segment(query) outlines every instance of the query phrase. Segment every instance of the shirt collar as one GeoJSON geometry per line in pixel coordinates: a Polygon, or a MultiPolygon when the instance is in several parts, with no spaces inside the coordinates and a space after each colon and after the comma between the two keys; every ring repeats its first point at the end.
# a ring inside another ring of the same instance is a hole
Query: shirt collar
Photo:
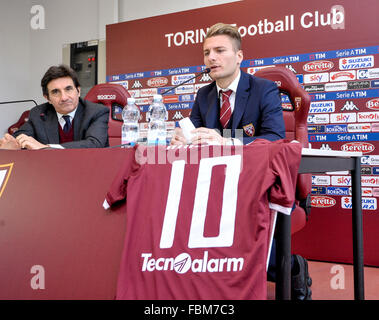
{"type": "Polygon", "coordinates": [[[240,69],[239,72],[237,76],[228,87],[229,88],[223,89],[221,88],[216,84],[218,94],[219,96],[220,90],[226,91],[229,90],[232,90],[234,94],[235,92],[236,94],[237,89],[241,74],[241,73],[240,69]]]}
{"type": "MultiPolygon", "coordinates": [[[[77,109],[76,107],[73,111],[67,114],[68,115],[70,116],[70,120],[72,121],[75,115],[77,109]]],[[[57,112],[56,111],[57,115],[59,121],[64,115],[57,112]]]]}

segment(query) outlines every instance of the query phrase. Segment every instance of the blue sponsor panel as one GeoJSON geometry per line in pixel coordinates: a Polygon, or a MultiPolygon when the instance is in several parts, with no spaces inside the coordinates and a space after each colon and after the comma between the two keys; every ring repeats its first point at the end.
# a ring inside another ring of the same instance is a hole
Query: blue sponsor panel
{"type": "Polygon", "coordinates": [[[361,55],[377,54],[379,46],[372,46],[368,47],[354,48],[348,49],[338,50],[323,52],[318,52],[303,54],[286,56],[265,58],[257,59],[244,60],[241,65],[241,67],[263,66],[267,65],[284,64],[300,62],[305,62],[318,60],[325,59],[332,59],[346,57],[363,56],[361,55]]]}
{"type": "Polygon", "coordinates": [[[371,87],[375,88],[373,87],[379,87],[379,80],[372,80],[371,83],[371,87]]]}
{"type": "Polygon", "coordinates": [[[325,195],[326,195],[327,190],[326,187],[318,186],[312,186],[311,191],[312,194],[325,195]]]}
{"type": "Polygon", "coordinates": [[[371,54],[377,54],[378,52],[378,46],[372,46],[368,47],[364,47],[351,49],[346,49],[333,51],[329,51],[328,54],[328,58],[338,58],[356,56],[371,54]]]}
{"type": "MultiPolygon", "coordinates": [[[[186,103],[166,103],[165,105],[167,110],[175,110],[190,109],[192,108],[193,102],[190,102],[186,103]]],[[[147,112],[149,108],[149,107],[148,103],[147,105],[138,105],[138,108],[139,106],[141,112],[147,112]]]]}
{"type": "Polygon", "coordinates": [[[135,79],[139,78],[143,78],[145,77],[145,73],[143,72],[136,72],[138,73],[127,74],[123,74],[108,76],[106,78],[107,82],[114,81],[122,81],[135,79]]]}
{"type": "Polygon", "coordinates": [[[203,65],[201,66],[181,67],[177,68],[149,71],[132,73],[115,75],[106,77],[107,81],[107,82],[112,81],[129,80],[131,79],[144,78],[162,76],[167,76],[183,74],[190,73],[198,73],[204,70],[205,66],[203,65]]]}
{"type": "Polygon", "coordinates": [[[270,65],[272,65],[272,58],[263,58],[259,59],[250,59],[244,60],[241,62],[241,66],[242,68],[255,67],[270,65]]]}
{"type": "Polygon", "coordinates": [[[304,82],[303,78],[305,77],[301,74],[297,74],[296,76],[300,84],[301,84],[304,82]]]}
{"type": "Polygon", "coordinates": [[[326,190],[326,194],[329,195],[341,196],[346,195],[350,195],[350,188],[348,187],[327,187],[326,190]]]}
{"type": "Polygon", "coordinates": [[[166,76],[182,74],[191,73],[197,73],[203,71],[205,68],[205,66],[193,66],[189,67],[183,67],[179,68],[169,69],[162,70],[163,73],[162,76],[166,76]]]}
{"type": "Polygon", "coordinates": [[[193,103],[189,102],[187,103],[170,103],[166,104],[166,109],[169,110],[176,110],[187,109],[191,109],[193,105],[193,103]]]}
{"type": "Polygon", "coordinates": [[[308,134],[309,142],[313,143],[311,142],[326,141],[324,142],[328,141],[327,139],[327,135],[325,134],[326,135],[316,134],[310,134],[309,136],[308,134]]]}
{"type": "Polygon", "coordinates": [[[193,94],[182,94],[184,95],[179,95],[179,102],[185,102],[194,101],[195,99],[195,95],[193,94]]]}
{"type": "Polygon", "coordinates": [[[379,167],[373,167],[372,170],[372,174],[377,175],[379,175],[379,167]]]}
{"type": "Polygon", "coordinates": [[[308,137],[310,142],[324,141],[329,142],[348,142],[369,141],[374,141],[379,140],[379,133],[348,133],[344,134],[326,134],[322,135],[314,134],[309,134],[308,137]]]}
{"type": "Polygon", "coordinates": [[[330,92],[316,93],[311,93],[310,96],[312,101],[332,100],[347,99],[369,98],[374,98],[379,96],[379,90],[377,89],[367,89],[369,90],[365,90],[343,91],[330,92]]]}
{"type": "Polygon", "coordinates": [[[326,125],[325,128],[325,133],[346,133],[348,132],[348,128],[347,124],[342,124],[338,125],[326,125]]]}
{"type": "Polygon", "coordinates": [[[281,64],[286,64],[295,63],[299,62],[306,61],[307,57],[307,54],[302,54],[298,55],[294,55],[284,56],[269,58],[269,64],[274,64],[272,65],[281,64]]]}
{"type": "Polygon", "coordinates": [[[325,133],[325,125],[312,125],[308,124],[308,132],[311,133],[325,133]]]}

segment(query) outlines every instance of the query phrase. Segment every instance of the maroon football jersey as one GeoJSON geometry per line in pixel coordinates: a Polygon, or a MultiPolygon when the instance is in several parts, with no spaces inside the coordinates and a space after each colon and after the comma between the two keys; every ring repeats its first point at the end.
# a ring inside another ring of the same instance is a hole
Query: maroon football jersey
{"type": "Polygon", "coordinates": [[[289,215],[294,204],[296,179],[301,157],[301,144],[281,141],[273,142],[257,140],[248,146],[224,147],[217,146],[185,147],[138,147],[132,160],[125,162],[106,196],[106,202],[110,205],[126,198],[127,222],[125,241],[118,280],[117,299],[267,299],[266,267],[270,243],[273,212],[279,211],[289,215]]]}

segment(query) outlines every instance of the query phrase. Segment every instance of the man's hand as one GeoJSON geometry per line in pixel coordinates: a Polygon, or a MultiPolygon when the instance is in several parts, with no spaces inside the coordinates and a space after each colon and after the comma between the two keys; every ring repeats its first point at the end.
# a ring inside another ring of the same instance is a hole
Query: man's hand
{"type": "Polygon", "coordinates": [[[21,148],[25,148],[31,150],[35,150],[43,148],[47,148],[48,146],[41,143],[36,140],[32,137],[28,136],[24,134],[18,135],[16,139],[21,148]]]}
{"type": "Polygon", "coordinates": [[[0,139],[0,149],[16,150],[20,150],[21,148],[21,147],[16,139],[11,135],[7,133],[6,133],[3,138],[0,139]]]}
{"type": "Polygon", "coordinates": [[[203,127],[199,127],[201,128],[197,128],[190,133],[196,134],[192,140],[192,144],[207,144],[226,145],[229,140],[229,139],[222,137],[216,130],[203,127]]]}
{"type": "Polygon", "coordinates": [[[174,133],[170,142],[170,145],[186,145],[187,143],[187,141],[183,134],[182,129],[177,127],[174,132],[174,133]]]}

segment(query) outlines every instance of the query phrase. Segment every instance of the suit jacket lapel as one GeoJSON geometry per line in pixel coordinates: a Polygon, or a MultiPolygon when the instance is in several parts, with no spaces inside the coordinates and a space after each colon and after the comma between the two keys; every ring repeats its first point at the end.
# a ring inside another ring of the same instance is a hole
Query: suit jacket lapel
{"type": "Polygon", "coordinates": [[[74,120],[74,125],[73,123],[74,129],[74,141],[81,140],[80,135],[80,128],[84,114],[84,107],[83,107],[81,99],[80,98],[77,109],[75,113],[74,120]]]}
{"type": "Polygon", "coordinates": [[[250,87],[249,77],[250,76],[245,73],[241,71],[241,76],[237,89],[235,104],[233,114],[232,130],[237,128],[246,109],[248,100],[250,87]]]}
{"type": "Polygon", "coordinates": [[[59,144],[59,137],[58,120],[56,112],[52,105],[49,107],[46,117],[45,126],[45,130],[47,137],[48,143],[51,144],[59,144]]]}
{"type": "Polygon", "coordinates": [[[207,99],[208,105],[208,109],[206,115],[206,121],[205,126],[208,128],[218,128],[219,126],[219,102],[217,94],[217,89],[215,84],[214,86],[209,93],[207,99]]]}

